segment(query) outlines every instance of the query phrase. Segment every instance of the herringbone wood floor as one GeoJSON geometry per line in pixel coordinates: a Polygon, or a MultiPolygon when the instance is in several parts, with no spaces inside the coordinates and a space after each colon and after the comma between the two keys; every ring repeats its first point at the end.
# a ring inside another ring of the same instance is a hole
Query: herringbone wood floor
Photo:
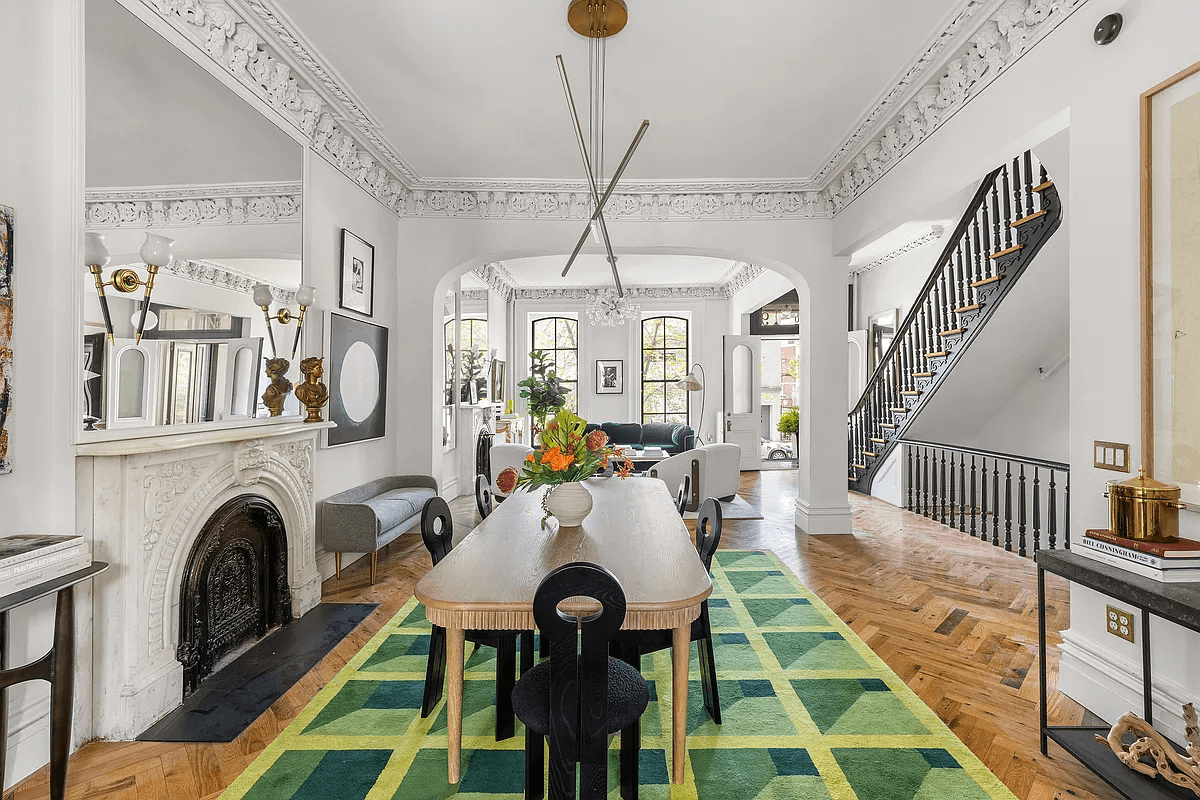
{"type": "MultiPolygon", "coordinates": [[[[1113,798],[1118,796],[1052,743],[1050,759],[1040,756],[1037,743],[1036,578],[1032,563],[874,499],[853,495],[854,535],[808,536],[794,529],[795,471],[743,473],[741,495],[762,510],[765,520],[727,520],[721,546],[735,548],[771,548],[889,664],[1020,799],[1113,798]]],[[[410,597],[415,583],[431,566],[418,536],[404,536],[381,554],[378,583],[369,586],[366,559],[343,570],[342,581],[325,581],[324,598],[336,602],[377,602],[380,608],[231,744],[124,743],[92,742],[70,759],[69,800],[192,800],[215,798],[298,713],[313,696],[410,597]]],[[[1067,584],[1048,575],[1051,676],[1057,676],[1059,630],[1069,627],[1067,584]]],[[[45,768],[5,794],[5,800],[32,800],[49,796],[45,768]]],[[[1083,708],[1053,690],[1050,714],[1052,724],[1077,724],[1083,708]]],[[[477,521],[472,499],[463,498],[452,503],[456,525],[472,527],[477,521]]]]}

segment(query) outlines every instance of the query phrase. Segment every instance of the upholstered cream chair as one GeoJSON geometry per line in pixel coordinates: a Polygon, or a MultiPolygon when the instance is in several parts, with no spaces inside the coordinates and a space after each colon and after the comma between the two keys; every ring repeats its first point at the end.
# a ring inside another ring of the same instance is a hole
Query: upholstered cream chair
{"type": "Polygon", "coordinates": [[[703,498],[714,497],[723,500],[731,500],[738,490],[740,474],[740,446],[729,443],[718,443],[701,446],[670,457],[654,465],[649,471],[649,475],[663,480],[672,496],[676,494],[685,474],[691,476],[691,495],[687,504],[687,510],[695,511],[703,498]]]}
{"type": "Polygon", "coordinates": [[[496,484],[497,477],[505,468],[511,466],[516,468],[519,473],[522,469],[526,456],[533,452],[533,448],[523,444],[507,443],[493,444],[490,450],[491,482],[493,495],[497,498],[502,498],[507,496],[496,484]]]}

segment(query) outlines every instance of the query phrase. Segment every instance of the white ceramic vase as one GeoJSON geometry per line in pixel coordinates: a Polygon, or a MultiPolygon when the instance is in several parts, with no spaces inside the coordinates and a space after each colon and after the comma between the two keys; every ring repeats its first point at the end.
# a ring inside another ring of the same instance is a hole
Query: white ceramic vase
{"type": "Polygon", "coordinates": [[[570,527],[579,526],[593,508],[593,501],[591,495],[582,482],[572,481],[555,486],[545,497],[545,506],[549,513],[559,521],[560,527],[570,527]]]}

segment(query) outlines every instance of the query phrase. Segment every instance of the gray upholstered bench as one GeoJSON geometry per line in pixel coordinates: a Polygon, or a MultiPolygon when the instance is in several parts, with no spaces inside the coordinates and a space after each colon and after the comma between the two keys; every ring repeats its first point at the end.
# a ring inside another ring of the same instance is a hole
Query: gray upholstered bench
{"type": "Polygon", "coordinates": [[[438,484],[433,477],[421,475],[404,475],[381,478],[328,497],[320,502],[318,541],[325,550],[335,552],[336,574],[340,578],[342,552],[370,553],[370,576],[372,585],[376,580],[377,552],[401,534],[419,524],[424,503],[438,493],[438,484]]]}

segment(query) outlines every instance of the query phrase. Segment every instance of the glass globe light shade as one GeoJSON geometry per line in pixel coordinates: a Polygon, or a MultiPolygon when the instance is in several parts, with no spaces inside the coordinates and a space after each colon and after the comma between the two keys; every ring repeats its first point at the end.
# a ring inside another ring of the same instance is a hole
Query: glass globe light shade
{"type": "Polygon", "coordinates": [[[109,263],[110,257],[109,252],[104,243],[104,235],[92,232],[85,233],[84,258],[84,262],[85,266],[97,265],[103,267],[109,263]]]}
{"type": "Polygon", "coordinates": [[[171,262],[172,254],[171,248],[175,240],[168,237],[152,233],[146,233],[146,240],[140,250],[141,259],[148,265],[159,267],[167,266],[171,262]]]}
{"type": "Polygon", "coordinates": [[[254,285],[252,291],[254,303],[261,307],[268,307],[273,301],[273,296],[269,285],[262,283],[254,285]]]}
{"type": "Polygon", "coordinates": [[[315,305],[315,295],[316,291],[315,287],[308,285],[300,285],[296,294],[296,301],[300,306],[309,307],[315,305]]]}
{"type": "MultiPolygon", "coordinates": [[[[159,323],[159,319],[156,313],[151,310],[147,310],[144,331],[149,331],[155,329],[159,323]]],[[[136,330],[140,319],[140,309],[133,313],[131,317],[131,324],[134,330],[136,330]]]]}

